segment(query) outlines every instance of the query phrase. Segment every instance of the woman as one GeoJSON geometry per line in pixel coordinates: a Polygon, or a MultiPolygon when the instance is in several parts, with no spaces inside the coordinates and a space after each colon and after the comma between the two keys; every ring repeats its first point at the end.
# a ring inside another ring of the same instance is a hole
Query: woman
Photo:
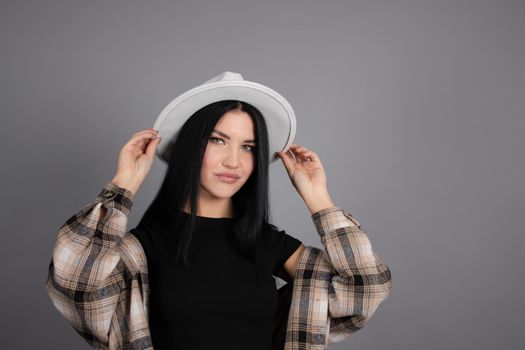
{"type": "MultiPolygon", "coordinates": [[[[46,287],[53,303],[86,341],[94,347],[104,349],[209,349],[325,349],[328,344],[345,339],[362,327],[388,295],[391,285],[390,271],[374,252],[361,225],[346,210],[334,206],[327,189],[325,173],[318,154],[294,143],[286,147],[295,132],[292,121],[285,140],[279,137],[273,122],[291,108],[276,117],[266,111],[260,94],[243,87],[256,97],[244,95],[240,90],[231,91],[232,96],[241,96],[242,100],[211,97],[219,84],[226,89],[231,89],[232,73],[219,76],[202,85],[212,86],[204,107],[200,90],[185,96],[187,106],[191,94],[198,109],[188,117],[180,107],[179,126],[168,132],[173,122],[163,112],[156,123],[171,142],[160,147],[159,131],[153,128],[137,132],[121,149],[115,176],[104,187],[97,198],[69,219],[60,229],[50,266],[46,287]],[[325,249],[306,246],[269,222],[268,197],[268,167],[276,157],[281,159],[293,185],[306,204],[325,249]],[[168,164],[166,175],[157,195],[135,229],[125,232],[133,198],[151,169],[155,153],[168,164]],[[273,275],[281,278],[288,283],[277,290],[273,275]]],[[[175,106],[185,105],[176,99],[168,107],[172,119],[175,106]]],[[[238,79],[240,87],[246,81],[238,79]]]]}

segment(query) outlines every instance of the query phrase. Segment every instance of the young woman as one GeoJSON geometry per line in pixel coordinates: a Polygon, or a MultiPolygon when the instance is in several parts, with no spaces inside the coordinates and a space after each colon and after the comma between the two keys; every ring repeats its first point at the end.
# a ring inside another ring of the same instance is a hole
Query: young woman
{"type": "MultiPolygon", "coordinates": [[[[268,204],[268,169],[276,142],[270,114],[261,112],[262,106],[257,107],[243,100],[230,99],[214,101],[202,106],[170,134],[170,141],[160,152],[158,131],[152,128],[135,133],[120,151],[116,174],[95,199],[61,225],[50,265],[46,287],[53,304],[91,346],[102,349],[325,349],[329,343],[345,339],[362,327],[389,293],[391,286],[390,270],[372,250],[365,232],[357,220],[345,210],[334,205],[328,192],[323,164],[315,152],[293,143],[287,149],[274,152],[282,161],[293,185],[305,203],[324,246],[323,250],[309,246],[270,223],[268,204]],[[156,152],[168,165],[163,182],[156,196],[135,228],[127,232],[127,222],[134,197],[151,169],[156,152]],[[274,276],[288,282],[278,290],[274,276]]],[[[231,96],[242,96],[238,90],[231,96]]]]}

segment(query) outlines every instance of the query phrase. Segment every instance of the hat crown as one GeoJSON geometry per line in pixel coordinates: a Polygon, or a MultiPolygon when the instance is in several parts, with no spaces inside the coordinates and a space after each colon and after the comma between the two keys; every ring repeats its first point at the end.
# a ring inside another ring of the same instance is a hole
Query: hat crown
{"type": "Polygon", "coordinates": [[[205,84],[222,81],[240,81],[244,80],[241,74],[229,71],[225,71],[217,76],[212,78],[208,80],[203,84],[205,84]]]}

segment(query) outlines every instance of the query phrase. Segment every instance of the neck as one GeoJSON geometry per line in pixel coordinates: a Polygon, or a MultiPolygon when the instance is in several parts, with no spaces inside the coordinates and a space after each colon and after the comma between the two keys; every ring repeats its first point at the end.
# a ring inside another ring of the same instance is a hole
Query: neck
{"type": "MultiPolygon", "coordinates": [[[[235,212],[231,200],[226,203],[216,203],[203,204],[203,200],[199,200],[197,204],[197,211],[196,215],[198,216],[214,218],[235,218],[235,212]]],[[[188,214],[190,214],[190,208],[189,201],[187,200],[182,210],[183,211],[188,214]]]]}

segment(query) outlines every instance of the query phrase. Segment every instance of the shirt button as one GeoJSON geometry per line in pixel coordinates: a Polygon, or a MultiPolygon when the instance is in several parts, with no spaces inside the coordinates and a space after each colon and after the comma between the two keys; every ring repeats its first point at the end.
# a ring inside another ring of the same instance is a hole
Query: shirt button
{"type": "Polygon", "coordinates": [[[109,199],[115,196],[117,194],[113,192],[108,190],[109,191],[106,191],[103,195],[104,198],[109,199]]]}

